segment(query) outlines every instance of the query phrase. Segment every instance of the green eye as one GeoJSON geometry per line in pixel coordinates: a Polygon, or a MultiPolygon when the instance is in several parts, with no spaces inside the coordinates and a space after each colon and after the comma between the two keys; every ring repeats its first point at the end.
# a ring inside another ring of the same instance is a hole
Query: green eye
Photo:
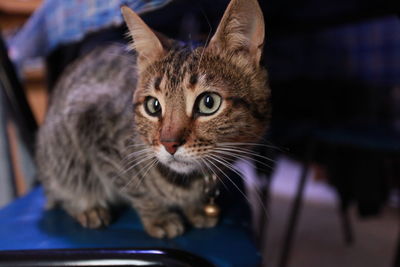
{"type": "Polygon", "coordinates": [[[151,116],[159,116],[159,115],[161,112],[161,106],[160,102],[156,98],[148,96],[149,97],[146,97],[144,105],[146,112],[151,116]]]}
{"type": "Polygon", "coordinates": [[[197,99],[197,110],[200,115],[211,115],[215,113],[219,108],[221,104],[222,100],[221,96],[215,93],[206,92],[206,93],[201,94],[197,99]]]}

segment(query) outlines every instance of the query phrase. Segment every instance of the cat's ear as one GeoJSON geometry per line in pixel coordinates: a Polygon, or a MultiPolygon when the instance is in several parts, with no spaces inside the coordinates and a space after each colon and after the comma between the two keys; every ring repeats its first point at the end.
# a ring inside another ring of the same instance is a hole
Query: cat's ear
{"type": "Polygon", "coordinates": [[[254,63],[259,64],[264,40],[264,20],[263,15],[257,0],[231,0],[225,12],[217,29],[208,46],[208,48],[218,53],[225,51],[232,52],[242,52],[247,53],[250,58],[254,63]]]}
{"type": "Polygon", "coordinates": [[[135,50],[138,54],[138,66],[144,63],[148,64],[160,58],[164,54],[164,50],[161,42],[156,35],[145,23],[133,10],[126,6],[122,6],[121,11],[129,30],[129,35],[131,36],[132,40],[131,48],[135,50]]]}

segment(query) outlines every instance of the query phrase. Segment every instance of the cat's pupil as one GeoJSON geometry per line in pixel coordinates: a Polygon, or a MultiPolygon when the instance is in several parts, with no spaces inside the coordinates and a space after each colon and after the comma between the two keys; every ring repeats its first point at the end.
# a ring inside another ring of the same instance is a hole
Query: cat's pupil
{"type": "Polygon", "coordinates": [[[158,111],[160,108],[160,104],[158,100],[156,98],[153,103],[153,107],[155,111],[158,111]]]}
{"type": "Polygon", "coordinates": [[[214,101],[213,97],[212,97],[209,95],[207,95],[204,99],[204,104],[207,108],[211,109],[214,105],[214,101]]]}
{"type": "Polygon", "coordinates": [[[209,92],[202,94],[198,97],[199,101],[197,105],[197,112],[201,115],[207,116],[213,114],[218,110],[222,100],[220,96],[218,94],[209,92]]]}

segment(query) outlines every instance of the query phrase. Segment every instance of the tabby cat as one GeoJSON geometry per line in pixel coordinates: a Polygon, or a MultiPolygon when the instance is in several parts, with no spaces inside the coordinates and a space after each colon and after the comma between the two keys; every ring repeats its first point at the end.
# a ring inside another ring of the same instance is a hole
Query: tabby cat
{"type": "Polygon", "coordinates": [[[46,119],[38,134],[37,147],[37,160],[40,178],[46,191],[49,207],[60,205],[84,227],[96,228],[108,225],[111,221],[111,207],[119,203],[128,203],[136,209],[148,234],[158,238],[172,238],[184,232],[183,216],[195,227],[213,227],[219,219],[215,216],[206,216],[203,206],[207,198],[206,191],[219,185],[206,178],[215,173],[221,179],[229,179],[222,174],[225,166],[229,166],[235,158],[250,152],[251,144],[258,141],[266,129],[266,117],[269,113],[269,89],[267,85],[267,72],[259,65],[264,38],[264,22],[262,13],[256,0],[231,0],[214,35],[206,46],[194,48],[174,45],[157,35],[129,8],[122,6],[122,13],[133,41],[128,47],[121,45],[111,45],[99,47],[71,65],[60,80],[52,95],[46,119]]]}

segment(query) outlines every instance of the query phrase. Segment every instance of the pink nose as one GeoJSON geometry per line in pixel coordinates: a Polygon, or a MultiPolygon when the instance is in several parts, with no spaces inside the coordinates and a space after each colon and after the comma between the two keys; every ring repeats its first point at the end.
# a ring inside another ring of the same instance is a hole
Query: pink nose
{"type": "Polygon", "coordinates": [[[180,144],[179,142],[175,141],[161,141],[161,143],[165,148],[171,155],[174,155],[178,148],[180,144]]]}

